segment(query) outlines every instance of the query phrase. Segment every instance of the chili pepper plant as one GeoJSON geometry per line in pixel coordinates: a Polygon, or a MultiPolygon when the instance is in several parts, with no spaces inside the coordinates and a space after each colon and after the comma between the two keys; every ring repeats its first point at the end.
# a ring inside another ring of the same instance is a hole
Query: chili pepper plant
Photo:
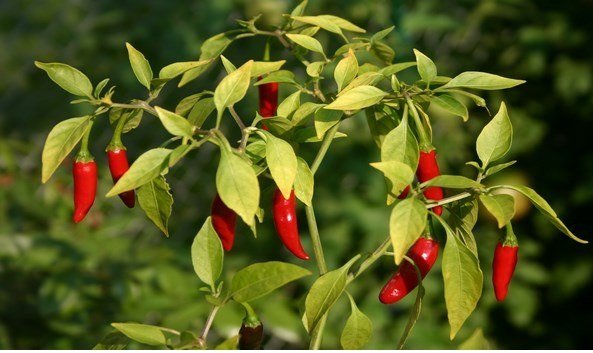
{"type": "Polygon", "coordinates": [[[129,339],[153,346],[173,348],[206,348],[218,345],[208,335],[218,311],[224,306],[242,304],[246,312],[242,328],[237,322],[237,337],[222,344],[227,347],[259,348],[267,339],[260,319],[249,303],[293,281],[313,282],[301,302],[302,323],[310,338],[309,348],[321,348],[327,316],[340,297],[348,297],[352,311],[342,330],[341,347],[348,349],[362,348],[372,337],[372,317],[365,316],[348,290],[350,284],[373,269],[373,265],[384,256],[393,257],[393,276],[383,288],[370,288],[384,305],[393,305],[417,287],[415,305],[399,342],[394,341],[394,348],[402,348],[419,315],[424,292],[422,278],[440,274],[428,272],[441,254],[444,295],[452,340],[480,300],[484,280],[477,248],[478,244],[472,232],[481,207],[492,215],[501,231],[494,261],[494,285],[497,300],[505,299],[517,260],[518,242],[511,224],[515,212],[512,191],[524,194],[552,225],[578,243],[588,243],[572,233],[540,194],[527,186],[496,185],[485,187],[485,180],[516,162],[500,162],[511,147],[513,130],[507,106],[502,101],[476,138],[476,160],[466,162],[474,168],[474,177],[440,174],[438,156],[448,153],[433,143],[431,105],[460,118],[460,125],[469,119],[467,101],[488,110],[487,102],[479,95],[481,91],[509,89],[525,82],[484,72],[469,71],[450,77],[440,75],[434,62],[422,52],[414,49],[415,61],[395,62],[394,50],[383,41],[393,31],[393,27],[372,34],[345,19],[330,15],[307,15],[307,0],[298,5],[277,28],[260,28],[257,17],[239,22],[237,29],[215,35],[202,43],[199,60],[174,62],[155,73],[143,53],[126,42],[132,72],[146,91],[146,97],[121,102],[116,99],[115,89],[106,78],[94,86],[86,75],[67,64],[35,62],[60,87],[77,97],[72,103],[94,106],[94,113],[61,121],[49,132],[42,155],[42,183],[46,182],[78,144],[74,167],[74,222],[82,221],[94,202],[98,169],[102,174],[109,168],[115,185],[99,194],[108,197],[119,196],[129,208],[137,204],[167,237],[173,202],[166,174],[181,160],[206,144],[215,144],[220,157],[215,178],[217,194],[211,205],[211,216],[205,219],[188,252],[211,310],[199,333],[137,323],[113,323],[114,331],[98,345],[106,349],[129,339]],[[315,215],[315,175],[335,139],[349,140],[339,126],[348,119],[364,119],[379,150],[380,160],[369,160],[369,173],[383,173],[386,207],[390,207],[389,234],[373,249],[363,249],[338,268],[329,268],[324,260],[323,235],[319,233],[315,215]],[[267,217],[272,218],[278,237],[277,241],[294,255],[293,262],[256,262],[242,269],[224,267],[224,257],[232,257],[236,223],[245,223],[254,235],[267,217]],[[172,137],[128,163],[124,136],[141,127],[145,115],[155,117],[172,137]],[[221,79],[208,90],[187,96],[175,105],[162,106],[157,103],[163,86],[184,86],[199,78],[207,70],[221,70],[221,79]],[[244,38],[261,38],[262,57],[233,64],[222,54],[239,46],[244,38]],[[113,129],[113,137],[106,149],[108,160],[93,157],[88,149],[95,128],[113,129]],[[259,105],[242,117],[235,109],[251,89],[259,93],[259,105]],[[331,53],[315,37],[319,31],[326,31],[344,44],[331,53]],[[299,146],[307,144],[318,146],[316,157],[308,159],[298,154],[299,146]],[[299,228],[307,227],[313,247],[306,249],[301,243],[299,228]],[[287,59],[303,67],[297,73],[283,69],[287,59]],[[417,72],[417,80],[399,78],[404,70],[417,72]],[[241,133],[238,142],[222,132],[233,129],[241,133]],[[223,270],[234,273],[230,282],[220,280],[223,270]],[[272,199],[272,209],[263,209],[263,195],[272,199]],[[296,207],[305,207],[306,219],[297,219],[296,207]],[[303,266],[307,260],[317,264],[314,272],[303,266]],[[274,189],[273,196],[260,192],[265,188],[274,189]],[[279,90],[287,97],[278,102],[279,90]]]}

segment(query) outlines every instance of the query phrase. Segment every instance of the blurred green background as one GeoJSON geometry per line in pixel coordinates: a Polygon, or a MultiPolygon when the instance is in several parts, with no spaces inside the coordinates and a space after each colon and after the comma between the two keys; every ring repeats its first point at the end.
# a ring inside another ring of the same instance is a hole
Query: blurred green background
{"type": "MultiPolygon", "coordinates": [[[[93,129],[93,151],[100,165],[99,196],[85,222],[76,226],[71,223],[71,175],[67,162],[45,186],[40,183],[40,155],[47,132],[61,120],[86,113],[83,106],[69,104],[72,96],[56,87],[32,61],[64,62],[83,70],[95,84],[108,76],[117,87],[114,100],[123,101],[145,95],[129,67],[124,42],[129,41],[149,58],[154,70],[172,62],[196,59],[200,44],[211,35],[236,27],[235,21],[264,13],[262,23],[272,24],[296,4],[289,0],[144,1],[86,0],[0,0],[0,276],[0,349],[90,348],[110,330],[110,322],[131,321],[199,331],[209,310],[191,265],[189,245],[207,215],[214,192],[214,172],[219,153],[209,146],[194,152],[168,174],[175,201],[170,227],[172,236],[166,240],[137,208],[128,211],[119,200],[102,197],[111,185],[103,150],[112,133],[105,120],[93,129]]],[[[528,81],[517,88],[485,95],[492,112],[503,98],[507,102],[515,131],[514,145],[507,159],[519,159],[512,172],[501,173],[498,182],[528,183],[544,196],[575,233],[589,240],[592,232],[590,212],[593,208],[593,151],[590,134],[593,130],[593,50],[592,1],[455,0],[391,1],[380,0],[311,0],[308,14],[328,13],[344,17],[374,33],[393,24],[397,30],[387,39],[396,50],[396,62],[413,59],[411,49],[416,47],[434,59],[441,74],[451,76],[465,70],[481,70],[528,81]]],[[[522,205],[514,226],[521,245],[521,257],[508,299],[500,305],[495,301],[490,280],[491,254],[499,232],[485,213],[475,231],[485,280],[482,299],[455,341],[449,341],[439,262],[425,281],[426,295],[421,315],[406,348],[455,348],[477,328],[482,328],[493,347],[510,349],[567,348],[590,348],[593,323],[593,259],[590,246],[582,246],[561,235],[529,205],[522,205]]],[[[389,208],[385,207],[383,177],[367,164],[380,158],[361,116],[347,121],[341,129],[351,137],[334,143],[316,178],[316,212],[329,266],[334,268],[357,252],[373,250],[387,233],[389,208]]],[[[389,349],[396,345],[414,300],[411,296],[395,306],[383,306],[376,299],[380,288],[393,270],[392,259],[386,257],[351,287],[351,293],[374,324],[373,338],[366,348],[389,349]]],[[[305,348],[307,340],[297,309],[310,282],[289,286],[253,304],[266,324],[266,348],[305,348]]],[[[472,174],[464,162],[475,158],[474,139],[489,117],[483,110],[473,109],[469,123],[447,116],[434,115],[435,140],[443,173],[472,174]]],[[[239,226],[236,247],[225,259],[225,278],[251,262],[278,260],[297,262],[279,244],[268,216],[255,240],[244,225],[239,226]]],[[[140,128],[123,137],[131,159],[168,138],[158,121],[147,116],[140,128]]],[[[157,103],[171,109],[181,97],[212,87],[220,75],[220,66],[184,88],[166,87],[157,103]]],[[[241,307],[229,304],[215,320],[211,338],[214,343],[236,334],[242,317],[241,307]]],[[[349,312],[347,300],[343,297],[330,317],[324,348],[338,348],[340,331],[349,312]]],[[[226,54],[235,63],[262,56],[263,42],[247,39],[230,47],[226,54]]],[[[241,114],[252,114],[256,106],[256,93],[253,89],[239,108],[241,114]]],[[[310,162],[318,146],[310,144],[301,151],[310,162]]],[[[306,249],[311,249],[302,212],[301,227],[306,249]]],[[[338,43],[322,33],[318,37],[333,48],[338,43]]],[[[279,48],[273,47],[273,60],[286,56],[279,48]]],[[[314,270],[313,260],[303,265],[314,270]]]]}

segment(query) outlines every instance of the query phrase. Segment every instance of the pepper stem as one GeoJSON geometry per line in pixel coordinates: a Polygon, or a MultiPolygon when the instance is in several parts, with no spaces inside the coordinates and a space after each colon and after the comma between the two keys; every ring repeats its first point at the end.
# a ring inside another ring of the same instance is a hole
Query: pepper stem
{"type": "Polygon", "coordinates": [[[91,119],[89,123],[89,125],[85,133],[82,138],[81,143],[80,149],[75,158],[76,163],[77,162],[88,162],[94,160],[94,158],[90,152],[88,146],[89,139],[92,128],[94,122],[95,121],[91,119]]]}
{"type": "Polygon", "coordinates": [[[501,242],[502,246],[513,247],[517,247],[518,245],[518,241],[516,236],[514,233],[511,223],[510,222],[506,224],[506,234],[502,237],[501,242]]]}
{"type": "Polygon", "coordinates": [[[259,318],[251,306],[247,303],[241,302],[240,304],[244,307],[245,311],[245,318],[243,319],[243,323],[246,327],[250,327],[252,328],[257,327],[261,325],[261,320],[260,322],[259,318]]]}
{"type": "Polygon", "coordinates": [[[127,120],[126,115],[122,114],[116,125],[113,136],[106,149],[106,151],[110,151],[118,149],[122,150],[126,149],[121,139],[121,136],[127,120]]]}
{"type": "Polygon", "coordinates": [[[424,128],[423,124],[421,120],[418,112],[410,96],[406,92],[405,96],[406,102],[408,106],[414,120],[418,134],[420,145],[421,151],[425,152],[429,152],[434,149],[428,134],[424,128]]]}

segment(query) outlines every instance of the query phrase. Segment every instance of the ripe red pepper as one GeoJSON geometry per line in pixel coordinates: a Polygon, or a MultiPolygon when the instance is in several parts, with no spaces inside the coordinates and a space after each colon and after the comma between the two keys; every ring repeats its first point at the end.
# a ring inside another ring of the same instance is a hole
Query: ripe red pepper
{"type": "MultiPolygon", "coordinates": [[[[436,150],[433,149],[428,152],[420,151],[418,168],[416,173],[420,183],[430,180],[440,175],[439,167],[436,158],[436,150]]],[[[430,200],[438,201],[444,198],[442,187],[428,187],[423,192],[425,197],[430,200]]],[[[437,215],[442,215],[442,206],[438,206],[431,209],[437,215]]]]}
{"type": "Polygon", "coordinates": [[[408,195],[410,190],[410,186],[408,185],[401,193],[398,197],[398,199],[405,199],[408,195]]]}
{"type": "MultiPolygon", "coordinates": [[[[129,168],[129,165],[125,148],[113,147],[115,148],[108,148],[107,152],[109,168],[114,184],[118,181],[129,168]]],[[[135,194],[134,190],[129,190],[118,195],[127,207],[132,208],[135,206],[135,194]]]]}
{"type": "Polygon", "coordinates": [[[296,256],[301,259],[306,260],[310,258],[303,248],[300,240],[296,215],[296,203],[294,191],[293,189],[289,198],[285,199],[278,187],[275,191],[273,198],[273,208],[272,210],[274,223],[276,231],[286,248],[292,252],[296,256]]]}
{"type": "Polygon", "coordinates": [[[270,83],[266,83],[258,86],[259,96],[259,114],[263,117],[272,117],[276,115],[276,113],[278,102],[278,92],[279,84],[276,82],[272,82],[270,83]]]}
{"type": "Polygon", "coordinates": [[[73,222],[78,223],[84,219],[94,202],[97,188],[97,165],[93,159],[82,160],[77,158],[73,164],[74,196],[74,205],[73,222]]]}
{"type": "Polygon", "coordinates": [[[217,193],[211,205],[211,216],[212,224],[219,237],[221,240],[223,247],[226,251],[230,251],[232,248],[234,243],[237,214],[232,210],[226,206],[217,193]]]}
{"type": "Polygon", "coordinates": [[[493,264],[493,278],[492,278],[496,299],[500,302],[506,298],[508,290],[518,259],[518,250],[519,248],[517,244],[503,244],[499,242],[495,249],[493,264]]]}
{"type": "MultiPolygon", "coordinates": [[[[383,304],[392,304],[397,302],[403,298],[418,285],[418,279],[415,267],[409,261],[404,261],[400,266],[392,277],[385,285],[380,292],[379,299],[383,304]]],[[[421,273],[421,277],[424,278],[434,264],[438,256],[439,246],[435,240],[424,237],[420,237],[416,242],[407,252],[407,256],[412,259],[419,269],[421,273]]]]}

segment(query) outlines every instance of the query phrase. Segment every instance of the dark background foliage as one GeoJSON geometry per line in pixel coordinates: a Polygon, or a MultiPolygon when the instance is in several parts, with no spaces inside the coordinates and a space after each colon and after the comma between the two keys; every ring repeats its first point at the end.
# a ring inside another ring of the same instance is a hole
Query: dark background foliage
{"type": "MultiPolygon", "coordinates": [[[[92,150],[100,165],[99,197],[85,222],[75,227],[70,221],[72,185],[67,161],[46,185],[40,184],[40,153],[47,133],[58,121],[86,113],[82,106],[67,104],[72,99],[32,65],[34,60],[64,62],[83,70],[95,83],[108,76],[117,87],[115,99],[121,101],[145,95],[129,68],[124,42],[129,41],[146,55],[155,70],[171,62],[196,59],[202,41],[214,34],[237,26],[233,21],[264,13],[263,23],[272,24],[296,4],[279,0],[158,1],[22,0],[0,2],[0,219],[0,348],[91,348],[110,328],[110,322],[133,321],[191,330],[200,330],[208,309],[191,266],[189,245],[206,216],[214,193],[214,172],[219,153],[208,147],[191,154],[168,174],[175,199],[170,238],[166,240],[137,208],[129,211],[116,199],[103,198],[111,183],[103,151],[112,132],[104,121],[93,130],[92,150]]],[[[411,49],[416,47],[434,59],[441,74],[450,76],[465,70],[480,70],[528,80],[519,88],[487,95],[490,110],[495,112],[501,99],[507,101],[516,136],[509,158],[520,160],[512,170],[501,174],[497,181],[530,184],[546,198],[575,233],[588,239],[593,232],[589,214],[593,206],[593,152],[589,135],[593,128],[593,96],[592,1],[460,0],[389,1],[381,0],[311,1],[309,14],[329,13],[344,17],[373,32],[394,24],[397,30],[388,39],[396,51],[396,62],[413,59],[411,49]]],[[[561,235],[521,199],[515,229],[521,244],[521,257],[509,298],[502,305],[495,302],[490,281],[491,253],[499,233],[485,213],[475,231],[485,278],[483,297],[456,341],[449,342],[439,262],[425,282],[427,293],[421,315],[407,348],[454,348],[479,327],[494,347],[503,348],[591,348],[593,263],[590,246],[582,246],[561,235]]],[[[335,268],[355,253],[372,250],[387,233],[389,211],[384,205],[382,176],[367,164],[379,158],[362,116],[345,122],[343,129],[351,138],[336,141],[316,178],[315,204],[329,267],[335,268]]],[[[374,324],[374,336],[367,348],[393,349],[402,331],[414,298],[389,307],[378,303],[377,292],[393,270],[392,259],[386,258],[353,285],[350,291],[374,324]]],[[[266,323],[266,348],[305,348],[306,334],[300,323],[297,304],[307,287],[294,284],[253,304],[266,323]]],[[[489,115],[475,108],[468,123],[434,113],[435,142],[444,173],[473,173],[463,162],[475,159],[474,140],[489,115]]],[[[248,263],[272,260],[296,261],[280,247],[268,216],[256,239],[241,225],[235,250],[225,258],[225,279],[248,263]]],[[[168,138],[157,120],[146,117],[141,127],[124,138],[132,159],[168,138]]],[[[157,104],[171,108],[182,97],[209,88],[221,77],[216,69],[182,89],[165,88],[157,104]]],[[[229,305],[216,317],[212,339],[218,342],[237,333],[242,314],[240,307],[229,305]]],[[[330,318],[324,347],[336,347],[347,312],[347,300],[341,300],[330,318]]],[[[262,55],[263,42],[248,40],[229,48],[227,57],[237,64],[262,55]]],[[[253,89],[239,108],[241,114],[254,114],[256,93],[253,89]]],[[[302,153],[310,159],[317,146],[307,146],[302,153]]],[[[304,214],[300,214],[303,239],[307,239],[304,214]]],[[[287,56],[275,47],[274,58],[287,56]]],[[[329,35],[319,38],[331,46],[329,35]]],[[[293,61],[288,66],[303,71],[293,61]]],[[[313,261],[304,265],[314,270],[313,261]]]]}

